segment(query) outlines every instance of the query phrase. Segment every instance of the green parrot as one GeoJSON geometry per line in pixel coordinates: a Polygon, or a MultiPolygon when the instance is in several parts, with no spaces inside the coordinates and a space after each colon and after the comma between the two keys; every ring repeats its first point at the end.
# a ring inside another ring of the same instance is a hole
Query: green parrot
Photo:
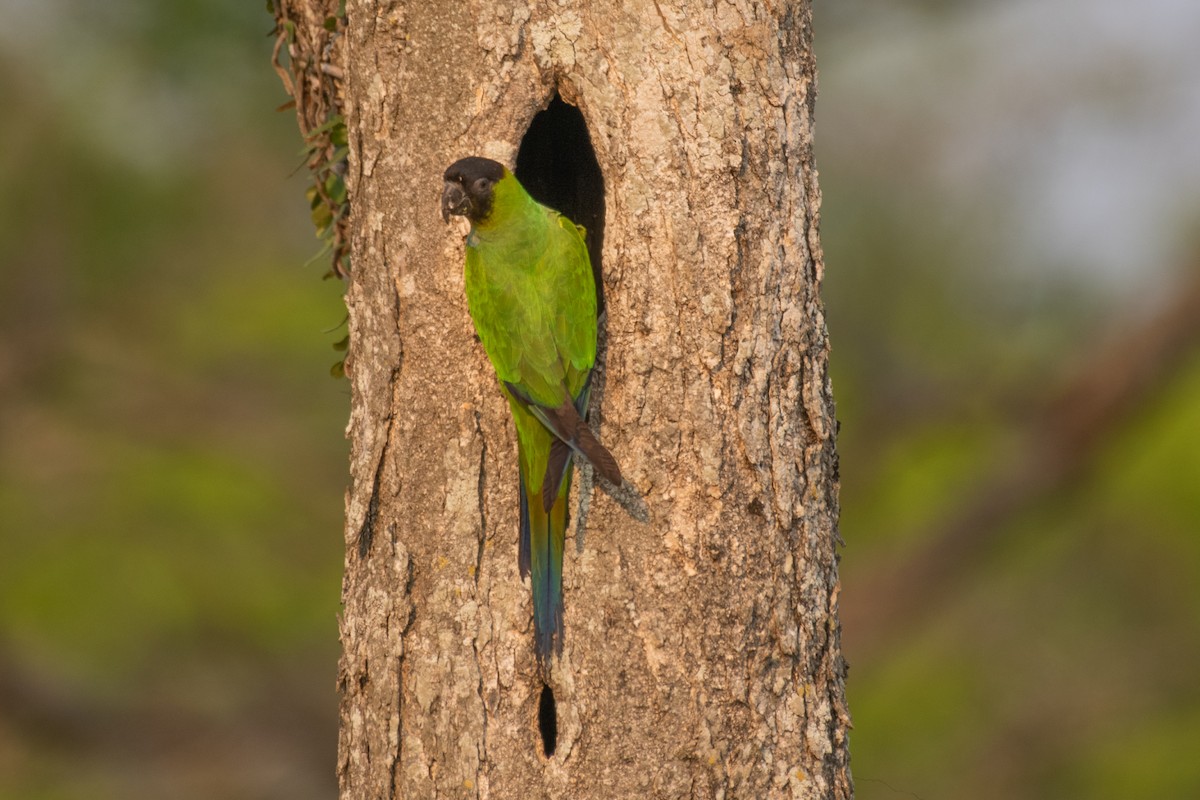
{"type": "Polygon", "coordinates": [[[597,350],[597,309],[595,285],[583,228],[533,199],[504,165],[486,158],[468,157],[455,162],[445,171],[441,210],[446,222],[452,214],[466,217],[472,225],[466,238],[465,287],[470,315],[510,406],[518,438],[520,489],[519,569],[522,577],[531,576],[536,651],[539,664],[548,671],[552,652],[561,655],[563,636],[562,568],[573,456],[584,458],[608,481],[620,487],[623,477],[613,455],[598,441],[586,423],[590,378],[597,350]]]}

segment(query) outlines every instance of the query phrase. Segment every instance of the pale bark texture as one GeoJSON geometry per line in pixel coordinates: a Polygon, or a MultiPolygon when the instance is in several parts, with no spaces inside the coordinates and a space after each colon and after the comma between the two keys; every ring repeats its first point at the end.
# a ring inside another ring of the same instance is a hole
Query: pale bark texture
{"type": "Polygon", "coordinates": [[[828,342],[819,291],[824,270],[817,226],[819,197],[812,151],[815,80],[809,3],[526,0],[382,3],[350,0],[335,74],[342,75],[349,140],[350,245],[351,486],[347,498],[339,771],[342,798],[849,798],[851,790],[838,610],[836,425],[827,368],[828,342]],[[556,753],[545,756],[537,722],[540,680],[533,653],[531,592],[517,571],[518,508],[515,434],[491,368],[474,336],[463,293],[463,225],[443,225],[437,210],[444,168],[462,155],[483,155],[514,165],[522,136],[556,94],[581,111],[604,179],[603,279],[607,345],[600,434],[647,505],[649,521],[640,523],[606,493],[592,495],[581,552],[569,542],[564,573],[566,647],[551,676],[557,704],[556,753]]]}

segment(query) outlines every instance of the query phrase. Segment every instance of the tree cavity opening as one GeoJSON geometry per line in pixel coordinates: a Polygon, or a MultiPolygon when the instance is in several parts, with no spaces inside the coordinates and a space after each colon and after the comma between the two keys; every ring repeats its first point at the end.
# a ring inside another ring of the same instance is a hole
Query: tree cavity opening
{"type": "Polygon", "coordinates": [[[578,108],[566,102],[556,93],[547,108],[535,115],[520,144],[516,160],[515,175],[535,200],[558,211],[587,230],[587,245],[595,280],[598,310],[603,311],[603,291],[601,262],[605,220],[605,194],[603,176],[591,142],[585,119],[578,108]]]}

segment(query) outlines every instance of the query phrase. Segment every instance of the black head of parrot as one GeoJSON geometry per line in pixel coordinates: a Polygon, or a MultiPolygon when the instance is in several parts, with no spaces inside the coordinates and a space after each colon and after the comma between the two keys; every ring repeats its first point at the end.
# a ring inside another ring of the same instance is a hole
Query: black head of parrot
{"type": "Polygon", "coordinates": [[[504,177],[504,167],[494,160],[473,156],[458,160],[444,172],[444,185],[441,202],[441,211],[444,221],[448,222],[450,215],[464,216],[473,223],[485,219],[491,210],[494,185],[504,177]]]}

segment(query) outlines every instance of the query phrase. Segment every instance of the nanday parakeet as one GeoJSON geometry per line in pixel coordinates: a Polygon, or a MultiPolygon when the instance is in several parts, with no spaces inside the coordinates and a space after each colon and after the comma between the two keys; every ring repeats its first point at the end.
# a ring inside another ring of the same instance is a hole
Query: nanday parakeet
{"type": "Polygon", "coordinates": [[[583,229],[552,209],[535,202],[507,168],[491,159],[468,157],[455,162],[445,172],[441,208],[444,221],[459,214],[472,223],[466,241],[465,286],[470,315],[510,406],[518,437],[520,488],[519,568],[522,577],[531,576],[536,650],[539,662],[548,671],[552,651],[561,655],[563,635],[562,569],[573,455],[587,459],[605,479],[619,486],[623,479],[614,457],[594,436],[586,423],[590,377],[597,349],[597,311],[595,285],[583,229]]]}

